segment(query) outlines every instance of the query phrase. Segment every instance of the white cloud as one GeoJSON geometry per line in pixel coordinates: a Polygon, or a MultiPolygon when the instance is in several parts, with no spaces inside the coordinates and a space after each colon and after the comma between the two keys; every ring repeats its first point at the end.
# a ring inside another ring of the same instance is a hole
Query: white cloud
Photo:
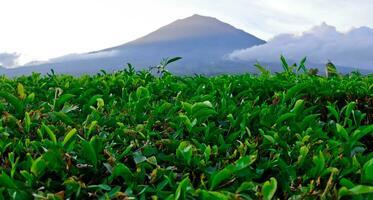
{"type": "Polygon", "coordinates": [[[0,53],[0,67],[4,67],[9,68],[16,67],[18,64],[18,60],[20,56],[20,54],[14,53],[0,53]]]}
{"type": "Polygon", "coordinates": [[[326,63],[329,59],[339,66],[355,67],[369,69],[373,69],[373,29],[366,27],[354,28],[347,32],[340,32],[334,27],[324,23],[300,34],[281,34],[268,41],[266,44],[245,49],[235,51],[229,55],[229,58],[235,60],[245,60],[250,61],[257,60],[260,62],[279,62],[279,57],[281,54],[290,60],[294,61],[298,61],[304,57],[307,56],[309,62],[319,64],[326,63]]]}

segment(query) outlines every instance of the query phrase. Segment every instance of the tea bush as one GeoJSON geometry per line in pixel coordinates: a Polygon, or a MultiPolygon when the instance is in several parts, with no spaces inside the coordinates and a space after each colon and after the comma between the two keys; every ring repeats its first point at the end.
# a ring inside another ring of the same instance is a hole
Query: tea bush
{"type": "Polygon", "coordinates": [[[162,76],[155,76],[146,71],[136,72],[131,68],[111,74],[103,72],[96,75],[78,77],[50,74],[44,77],[37,73],[12,79],[0,77],[0,171],[0,199],[219,199],[373,199],[373,76],[364,76],[353,74],[343,76],[323,77],[285,72],[274,75],[265,72],[262,76],[248,75],[234,75],[179,77],[166,73],[162,76]]]}

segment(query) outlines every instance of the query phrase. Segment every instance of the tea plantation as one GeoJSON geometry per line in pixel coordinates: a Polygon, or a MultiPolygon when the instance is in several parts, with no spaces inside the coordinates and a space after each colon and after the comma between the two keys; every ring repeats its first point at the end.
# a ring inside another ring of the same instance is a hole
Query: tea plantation
{"type": "Polygon", "coordinates": [[[45,76],[36,73],[12,79],[0,76],[0,199],[265,199],[373,199],[373,75],[363,76],[356,73],[326,77],[286,72],[271,75],[262,71],[263,75],[223,75],[211,77],[199,76],[179,77],[166,73],[157,77],[146,71],[136,72],[131,68],[111,74],[101,73],[96,75],[76,77],[51,73],[45,76]]]}

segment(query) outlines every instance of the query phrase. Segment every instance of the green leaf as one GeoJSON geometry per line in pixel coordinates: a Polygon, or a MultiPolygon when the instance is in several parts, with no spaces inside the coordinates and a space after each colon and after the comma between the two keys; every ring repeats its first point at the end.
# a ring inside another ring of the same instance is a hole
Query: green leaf
{"type": "Polygon", "coordinates": [[[17,92],[20,99],[23,100],[25,99],[27,95],[26,95],[24,87],[21,83],[18,83],[17,88],[17,92]]]}
{"type": "Polygon", "coordinates": [[[61,110],[60,112],[55,112],[58,113],[62,113],[66,114],[72,111],[79,109],[79,108],[80,107],[71,105],[69,106],[64,106],[61,110]]]}
{"type": "Polygon", "coordinates": [[[14,107],[17,115],[19,115],[19,117],[23,117],[22,116],[20,116],[24,114],[24,107],[23,102],[18,99],[18,98],[13,95],[9,93],[0,91],[0,97],[4,98],[7,101],[14,107]]]}
{"type": "Polygon", "coordinates": [[[143,156],[141,152],[138,151],[133,154],[135,164],[137,164],[147,161],[147,158],[144,156],[143,156]]]}
{"type": "Polygon", "coordinates": [[[269,76],[271,74],[269,70],[268,70],[264,67],[258,63],[254,64],[254,66],[260,71],[262,76],[269,76]]]}
{"type": "Polygon", "coordinates": [[[138,89],[137,87],[136,94],[137,99],[148,98],[150,95],[149,90],[147,88],[140,86],[138,89]]]}
{"type": "Polygon", "coordinates": [[[328,105],[327,108],[329,112],[332,116],[334,116],[338,123],[340,120],[340,116],[338,112],[335,107],[335,105],[331,104],[332,105],[328,105]]]}
{"type": "Polygon", "coordinates": [[[62,143],[63,146],[66,147],[67,147],[67,145],[71,143],[73,137],[76,135],[77,131],[75,128],[71,130],[66,134],[66,135],[62,143]]]}
{"type": "Polygon", "coordinates": [[[56,102],[56,107],[57,109],[61,109],[64,104],[71,99],[75,97],[75,95],[71,94],[64,94],[60,96],[56,102]]]}
{"type": "Polygon", "coordinates": [[[61,111],[59,112],[53,112],[50,114],[54,116],[55,118],[56,116],[56,119],[60,120],[64,123],[68,125],[70,125],[74,124],[74,121],[65,113],[61,111]]]}
{"type": "Polygon", "coordinates": [[[218,186],[224,181],[228,180],[228,179],[232,178],[233,170],[231,165],[221,170],[212,176],[211,186],[211,190],[215,189],[218,186]]]}
{"type": "Polygon", "coordinates": [[[89,185],[88,188],[99,189],[109,191],[111,190],[111,187],[109,185],[105,184],[100,184],[98,185],[89,185]]]}
{"type": "Polygon", "coordinates": [[[182,102],[182,107],[187,113],[191,114],[192,113],[192,109],[193,105],[191,105],[191,104],[186,102],[182,102]]]}
{"type": "Polygon", "coordinates": [[[370,125],[362,129],[361,131],[359,130],[354,131],[354,133],[352,135],[352,139],[353,141],[357,141],[359,140],[368,134],[372,134],[373,132],[373,125],[370,125]]]}
{"type": "Polygon", "coordinates": [[[287,62],[284,56],[282,54],[280,57],[282,64],[282,66],[284,70],[284,72],[289,72],[289,67],[287,62]]]}
{"type": "Polygon", "coordinates": [[[299,73],[300,69],[302,69],[304,73],[308,73],[308,71],[306,67],[305,68],[305,63],[307,59],[307,57],[304,57],[301,61],[297,70],[299,73]]]}
{"type": "Polygon", "coordinates": [[[350,114],[351,116],[352,111],[356,105],[356,104],[355,102],[351,102],[347,105],[345,113],[345,122],[348,118],[349,120],[350,114]]]}
{"type": "Polygon", "coordinates": [[[240,159],[236,161],[234,168],[234,171],[238,171],[246,168],[256,161],[257,156],[258,155],[254,154],[251,156],[244,156],[240,158],[240,159]]]}
{"type": "Polygon", "coordinates": [[[41,155],[40,157],[33,161],[32,164],[30,171],[37,177],[41,177],[45,172],[47,166],[46,162],[42,157],[41,155]]]}
{"type": "Polygon", "coordinates": [[[362,181],[365,183],[373,183],[373,158],[372,158],[363,165],[362,176],[362,181]]]}
{"type": "Polygon", "coordinates": [[[92,143],[90,143],[86,141],[82,141],[82,154],[87,160],[88,162],[89,160],[89,164],[92,164],[96,169],[97,167],[97,156],[95,150],[91,144],[92,143]]]}
{"type": "Polygon", "coordinates": [[[221,192],[214,191],[200,190],[200,191],[202,195],[202,199],[205,200],[228,200],[232,199],[232,197],[221,192]]]}
{"type": "Polygon", "coordinates": [[[97,99],[101,98],[104,96],[102,95],[97,94],[97,95],[92,96],[89,101],[85,103],[84,108],[86,110],[87,110],[92,106],[97,103],[97,99]]]}
{"type": "Polygon", "coordinates": [[[342,136],[342,138],[343,138],[347,141],[349,141],[349,137],[347,132],[343,126],[337,123],[336,125],[337,131],[338,134],[342,136]]]}
{"type": "Polygon", "coordinates": [[[32,93],[28,95],[25,101],[28,102],[33,102],[35,98],[35,93],[32,93]]]}
{"type": "Polygon", "coordinates": [[[183,58],[181,57],[174,57],[170,59],[167,59],[167,62],[165,64],[167,65],[174,62],[179,60],[183,58]]]}
{"type": "Polygon", "coordinates": [[[303,90],[307,89],[310,86],[306,83],[300,83],[298,84],[297,84],[290,88],[287,92],[285,98],[285,100],[289,100],[293,98],[299,93],[303,90]]]}
{"type": "Polygon", "coordinates": [[[356,186],[352,188],[349,190],[353,195],[357,195],[369,193],[373,193],[373,186],[357,185],[359,186],[356,186]]]}
{"type": "Polygon", "coordinates": [[[122,177],[127,183],[131,183],[134,176],[130,169],[124,164],[122,163],[120,163],[116,165],[112,171],[112,173],[109,178],[110,181],[117,177],[122,177]]]}
{"type": "Polygon", "coordinates": [[[265,182],[262,187],[262,191],[263,199],[266,200],[271,200],[273,197],[277,189],[277,180],[273,177],[271,177],[270,180],[265,182]]]}
{"type": "Polygon", "coordinates": [[[210,101],[203,101],[205,102],[200,102],[193,104],[192,108],[191,109],[192,115],[198,119],[202,121],[212,116],[217,114],[217,113],[214,109],[210,101]]]}
{"type": "Polygon", "coordinates": [[[17,189],[17,186],[11,178],[3,171],[2,170],[2,174],[0,176],[0,186],[3,187],[13,189],[17,189]]]}
{"type": "Polygon", "coordinates": [[[306,158],[309,151],[309,148],[306,146],[302,146],[300,149],[299,153],[300,153],[299,157],[298,158],[298,164],[301,165],[304,161],[306,158]]]}
{"type": "Polygon", "coordinates": [[[340,181],[340,185],[341,185],[350,189],[351,188],[352,188],[356,185],[354,183],[349,180],[345,178],[342,178],[340,181]]]}
{"type": "Polygon", "coordinates": [[[275,140],[271,135],[263,135],[264,138],[272,144],[275,144],[276,141],[275,140]]]}
{"type": "Polygon", "coordinates": [[[177,188],[175,192],[175,200],[180,200],[178,199],[184,200],[188,199],[187,198],[188,187],[190,187],[190,182],[188,177],[185,178],[179,183],[177,188]]]}
{"type": "Polygon", "coordinates": [[[31,121],[30,116],[28,112],[25,112],[25,114],[24,121],[25,125],[24,129],[25,127],[25,132],[28,133],[30,132],[31,125],[31,121]]]}
{"type": "Polygon", "coordinates": [[[193,150],[192,145],[185,141],[182,141],[176,151],[176,157],[181,160],[185,162],[185,164],[190,166],[191,164],[192,157],[193,153],[193,150]]]}
{"type": "Polygon", "coordinates": [[[340,188],[340,191],[339,189],[338,194],[339,198],[340,198],[347,195],[361,195],[366,194],[373,193],[373,186],[359,185],[356,186],[350,189],[348,189],[345,187],[340,188]]]}
{"type": "Polygon", "coordinates": [[[204,154],[205,161],[208,161],[210,158],[211,152],[211,148],[209,144],[205,149],[204,154]]]}
{"type": "Polygon", "coordinates": [[[189,116],[187,116],[183,114],[179,114],[179,118],[182,123],[184,124],[188,131],[191,131],[192,127],[193,129],[193,125],[192,123],[188,117],[189,116]]]}
{"type": "Polygon", "coordinates": [[[48,135],[51,141],[55,143],[56,144],[57,144],[57,140],[55,135],[51,129],[46,125],[43,123],[42,122],[42,127],[43,129],[48,135]]]}
{"type": "Polygon", "coordinates": [[[253,182],[243,182],[237,190],[236,193],[240,193],[244,191],[251,191],[255,190],[256,186],[253,182]]]}
{"type": "Polygon", "coordinates": [[[147,158],[147,162],[153,165],[157,166],[157,158],[154,156],[150,156],[152,157],[147,158]]]}
{"type": "Polygon", "coordinates": [[[292,110],[292,112],[294,112],[297,116],[304,108],[304,100],[300,99],[298,100],[297,100],[292,110]]]}
{"type": "Polygon", "coordinates": [[[319,154],[318,156],[314,156],[313,159],[313,163],[316,165],[311,169],[311,173],[312,172],[314,177],[320,176],[323,171],[325,170],[325,158],[322,152],[320,151],[319,150],[319,154]]]}
{"type": "Polygon", "coordinates": [[[294,113],[287,113],[282,115],[277,119],[276,124],[280,124],[286,120],[291,119],[289,118],[293,118],[297,115],[294,113]]]}

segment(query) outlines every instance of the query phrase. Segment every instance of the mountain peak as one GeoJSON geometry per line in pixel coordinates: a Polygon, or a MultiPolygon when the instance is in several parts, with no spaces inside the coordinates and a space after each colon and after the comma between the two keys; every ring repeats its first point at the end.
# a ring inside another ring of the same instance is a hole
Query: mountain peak
{"type": "Polygon", "coordinates": [[[213,38],[217,36],[236,37],[249,37],[256,41],[260,43],[265,42],[258,38],[232,26],[217,19],[212,17],[195,14],[191,16],[183,19],[179,19],[167,25],[162,27],[155,31],[147,35],[127,44],[133,45],[146,44],[152,44],[162,42],[167,42],[178,41],[186,39],[199,38],[213,38]]]}
{"type": "Polygon", "coordinates": [[[215,20],[219,21],[219,20],[213,17],[201,15],[199,14],[195,14],[191,16],[183,19],[179,19],[182,20],[215,20]]]}
{"type": "Polygon", "coordinates": [[[147,50],[151,49],[159,53],[162,51],[166,51],[170,54],[186,55],[192,52],[198,52],[198,54],[213,54],[212,52],[219,56],[223,56],[223,53],[229,53],[229,51],[237,49],[244,48],[265,43],[266,42],[231,25],[212,17],[195,14],[183,19],[179,19],[150,33],[149,34],[131,42],[118,46],[102,50],[100,51],[108,51],[115,50],[120,51],[128,49],[138,49],[138,51],[144,53],[146,48],[147,50]]]}
{"type": "Polygon", "coordinates": [[[202,17],[207,17],[209,16],[205,16],[198,14],[194,14],[191,16],[189,17],[197,17],[195,18],[202,17]]]}

